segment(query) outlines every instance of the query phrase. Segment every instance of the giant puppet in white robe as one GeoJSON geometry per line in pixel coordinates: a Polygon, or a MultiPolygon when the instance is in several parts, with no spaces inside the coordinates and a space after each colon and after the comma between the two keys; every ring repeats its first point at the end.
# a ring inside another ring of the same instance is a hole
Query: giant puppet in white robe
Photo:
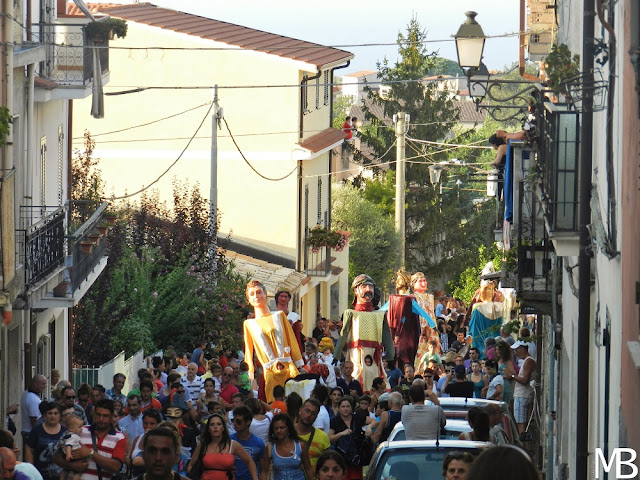
{"type": "Polygon", "coordinates": [[[245,361],[249,367],[249,374],[253,377],[255,371],[254,360],[254,355],[263,368],[264,386],[264,396],[269,404],[274,401],[273,388],[277,385],[284,386],[287,379],[295,377],[299,374],[298,369],[305,365],[293,331],[286,316],[282,311],[270,312],[267,305],[266,291],[263,285],[255,280],[247,284],[247,297],[250,303],[254,308],[255,318],[246,320],[243,325],[245,344],[245,361]]]}

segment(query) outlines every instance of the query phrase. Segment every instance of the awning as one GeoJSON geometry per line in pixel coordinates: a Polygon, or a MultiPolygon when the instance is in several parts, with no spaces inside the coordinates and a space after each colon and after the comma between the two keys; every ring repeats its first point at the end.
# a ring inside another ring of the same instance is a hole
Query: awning
{"type": "Polygon", "coordinates": [[[249,276],[251,280],[258,280],[266,287],[268,295],[271,296],[278,290],[287,290],[293,293],[298,290],[306,275],[293,269],[275,263],[271,263],[232,251],[227,249],[224,253],[227,260],[234,263],[236,272],[249,276]]]}
{"type": "Polygon", "coordinates": [[[340,145],[347,138],[347,134],[341,130],[330,127],[310,137],[297,145],[298,148],[295,154],[297,160],[304,160],[314,158],[340,145]]]}

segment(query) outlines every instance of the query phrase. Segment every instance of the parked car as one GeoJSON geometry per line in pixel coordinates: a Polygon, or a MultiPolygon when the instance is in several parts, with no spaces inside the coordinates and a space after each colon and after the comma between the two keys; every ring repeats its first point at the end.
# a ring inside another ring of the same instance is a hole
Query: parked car
{"type": "MultiPolygon", "coordinates": [[[[446,426],[441,430],[439,439],[444,440],[457,440],[460,433],[473,431],[467,420],[455,419],[447,419],[446,426]]],[[[402,422],[398,422],[394,427],[388,437],[388,441],[401,441],[406,440],[405,430],[402,422]]]]}
{"type": "Polygon", "coordinates": [[[475,456],[479,455],[483,450],[490,447],[491,443],[454,440],[432,440],[406,441],[385,441],[379,445],[372,459],[364,480],[389,480],[393,479],[400,480],[442,480],[442,465],[446,454],[453,451],[458,452],[465,452],[475,456]]]}
{"type": "Polygon", "coordinates": [[[503,415],[503,427],[512,443],[521,446],[517,431],[517,427],[511,409],[507,403],[500,401],[472,398],[450,397],[443,397],[438,399],[447,419],[447,424],[452,419],[466,420],[468,410],[472,407],[482,408],[489,404],[494,404],[499,406],[503,415]]]}
{"type": "Polygon", "coordinates": [[[444,411],[447,418],[453,418],[466,419],[467,411],[472,407],[482,408],[488,404],[494,404],[499,405],[504,414],[511,411],[510,410],[505,402],[474,398],[448,397],[443,397],[438,399],[440,404],[444,411]]]}

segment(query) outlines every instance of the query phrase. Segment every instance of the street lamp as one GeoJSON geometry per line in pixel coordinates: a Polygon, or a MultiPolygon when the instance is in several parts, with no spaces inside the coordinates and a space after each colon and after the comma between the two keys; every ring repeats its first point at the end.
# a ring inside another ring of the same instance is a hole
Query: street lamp
{"type": "Polygon", "coordinates": [[[481,27],[475,19],[477,12],[469,11],[464,14],[468,17],[461,25],[454,37],[456,42],[456,46],[459,66],[464,70],[466,68],[479,68],[481,63],[483,50],[486,37],[481,27]]]}
{"type": "Polygon", "coordinates": [[[528,106],[526,94],[534,88],[533,83],[527,80],[490,80],[490,76],[486,67],[482,62],[484,45],[486,37],[481,27],[475,19],[477,12],[470,11],[465,13],[467,17],[454,36],[456,44],[458,63],[468,80],[469,93],[476,106],[476,111],[484,110],[494,119],[500,121],[508,120],[516,117],[526,110],[528,106]],[[528,86],[509,97],[496,97],[491,90],[495,88],[500,89],[507,84],[524,84],[528,86]],[[492,101],[491,105],[481,104],[486,97],[492,101]],[[513,100],[519,101],[516,105],[505,103],[513,100]]]}
{"type": "Polygon", "coordinates": [[[440,183],[440,180],[443,168],[441,165],[429,165],[428,170],[429,170],[429,174],[430,182],[434,187],[440,183]]]}

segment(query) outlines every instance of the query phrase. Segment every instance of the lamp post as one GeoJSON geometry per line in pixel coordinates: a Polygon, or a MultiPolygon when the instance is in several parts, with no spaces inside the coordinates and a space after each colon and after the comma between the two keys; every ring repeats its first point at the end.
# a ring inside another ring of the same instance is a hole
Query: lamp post
{"type": "Polygon", "coordinates": [[[468,17],[460,26],[455,36],[458,63],[468,80],[469,93],[476,105],[476,111],[485,111],[494,119],[500,121],[508,120],[516,117],[528,109],[527,94],[534,89],[533,83],[527,80],[505,80],[499,79],[491,80],[490,75],[486,67],[482,62],[484,46],[486,38],[481,27],[475,19],[477,12],[469,11],[464,14],[468,17]],[[510,84],[524,84],[528,86],[507,97],[500,97],[495,95],[493,90],[499,90],[510,84]],[[492,105],[482,104],[485,97],[492,101],[492,105]],[[515,105],[505,104],[513,100],[517,101],[515,105]]]}

